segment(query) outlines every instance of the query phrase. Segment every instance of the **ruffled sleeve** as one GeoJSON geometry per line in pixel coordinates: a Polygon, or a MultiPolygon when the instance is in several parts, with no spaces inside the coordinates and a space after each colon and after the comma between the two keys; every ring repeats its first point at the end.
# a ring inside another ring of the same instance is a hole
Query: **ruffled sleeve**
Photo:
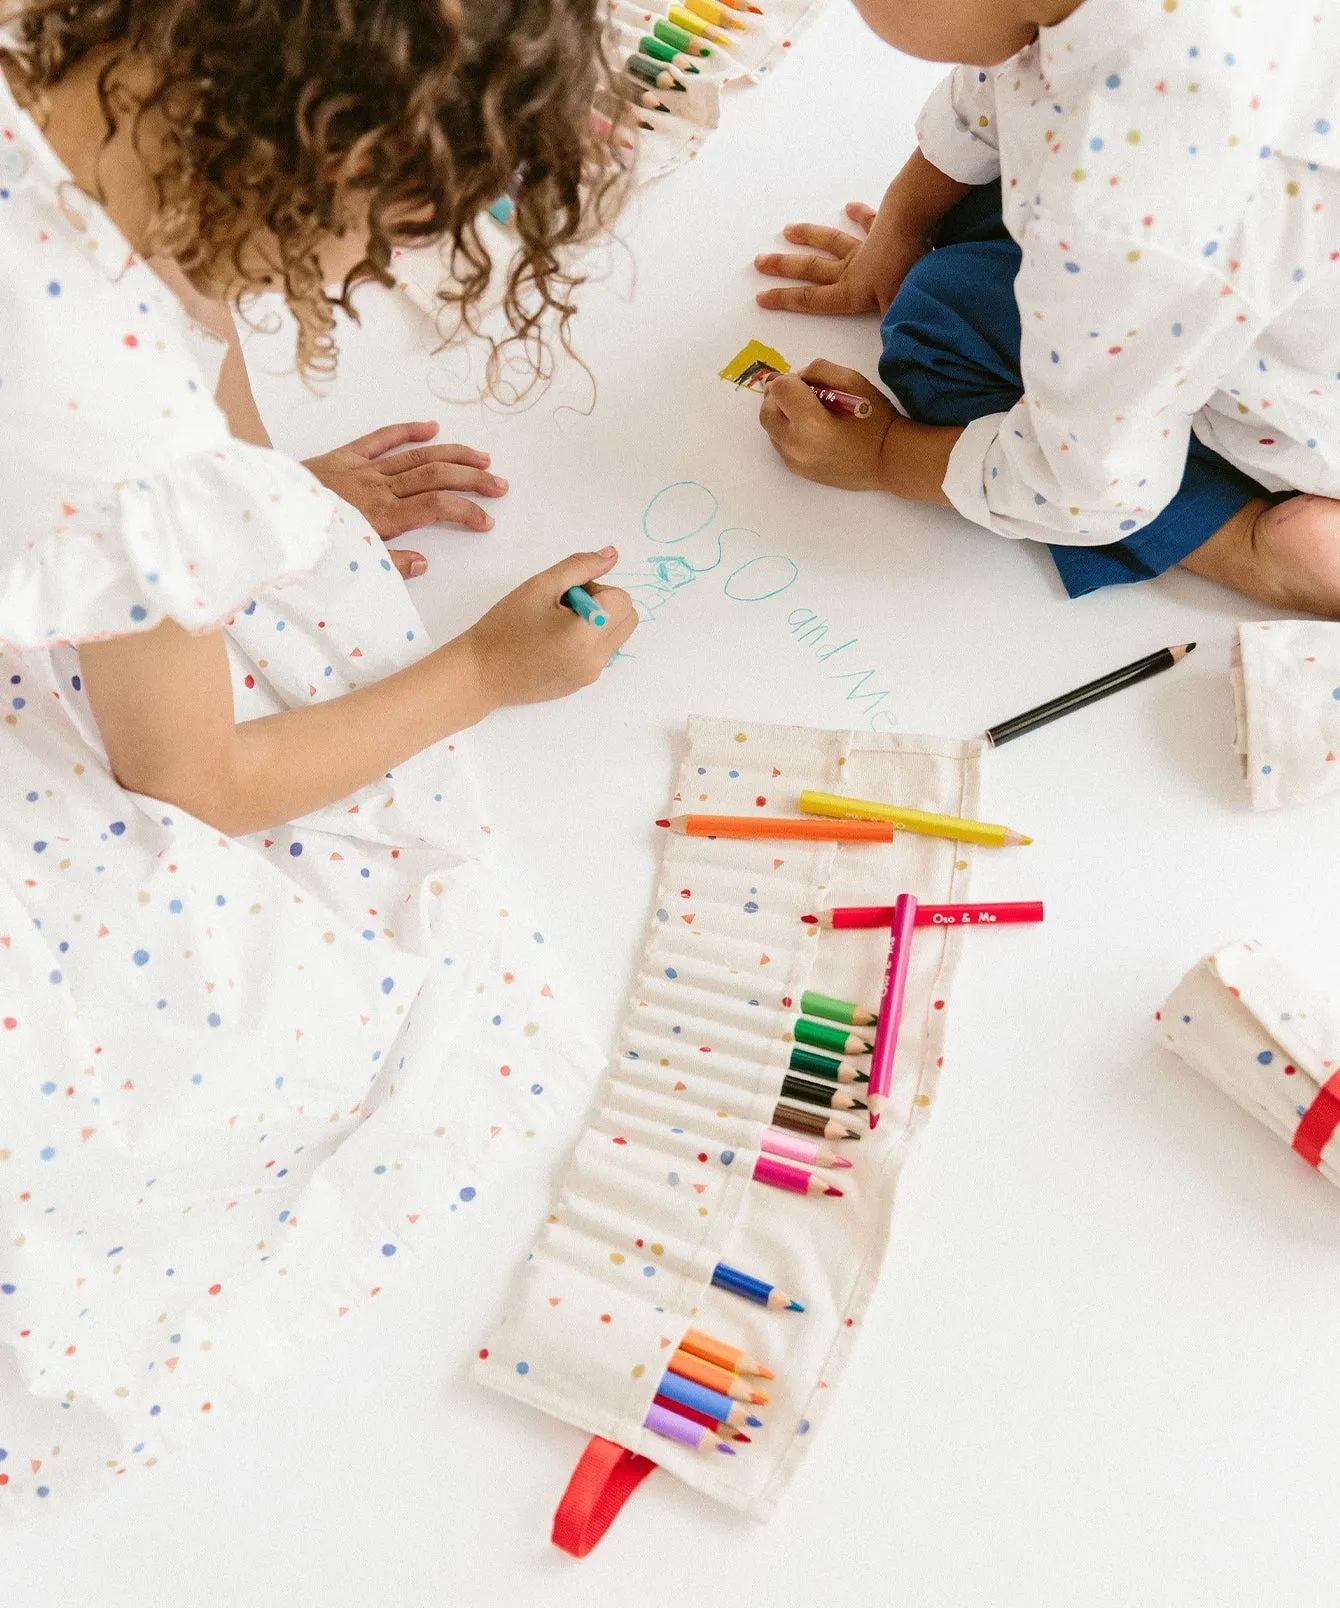
{"type": "Polygon", "coordinates": [[[110,484],[72,474],[65,497],[50,512],[50,524],[0,522],[0,642],[19,649],[35,649],[150,630],[169,617],[192,632],[213,628],[265,589],[293,580],[314,569],[326,545],[335,500],[304,468],[276,452],[230,439],[110,484]]]}

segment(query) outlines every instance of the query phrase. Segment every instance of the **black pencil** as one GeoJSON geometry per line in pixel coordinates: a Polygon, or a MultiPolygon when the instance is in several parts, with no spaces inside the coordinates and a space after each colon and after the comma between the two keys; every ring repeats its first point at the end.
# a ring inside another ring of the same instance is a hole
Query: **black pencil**
{"type": "Polygon", "coordinates": [[[985,734],[992,746],[997,747],[1048,723],[1175,666],[1196,647],[1196,642],[1163,649],[988,729],[985,734]]]}
{"type": "Polygon", "coordinates": [[[844,1091],[841,1087],[835,1088],[799,1077],[787,1076],[783,1081],[780,1093],[785,1098],[799,1101],[818,1107],[844,1111],[867,1109],[865,1103],[844,1091]]]}

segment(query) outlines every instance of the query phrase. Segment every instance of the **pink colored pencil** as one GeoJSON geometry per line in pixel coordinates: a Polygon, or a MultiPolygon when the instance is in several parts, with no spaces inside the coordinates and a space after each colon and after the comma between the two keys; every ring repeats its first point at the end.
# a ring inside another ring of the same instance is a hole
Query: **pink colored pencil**
{"type": "MultiPolygon", "coordinates": [[[[1042,922],[1045,908],[1040,900],[985,904],[919,905],[914,924],[919,927],[984,926],[1042,922]]],[[[867,907],[837,907],[823,912],[802,916],[802,922],[826,929],[875,928],[892,926],[895,912],[893,905],[867,907]]]]}
{"type": "Polygon", "coordinates": [[[762,1137],[759,1148],[770,1154],[784,1157],[812,1166],[835,1168],[850,1168],[852,1163],[829,1148],[803,1136],[774,1127],[768,1127],[762,1137]]]}
{"type": "Polygon", "coordinates": [[[897,1040],[903,1007],[911,952],[911,941],[918,911],[918,902],[913,895],[900,894],[895,905],[891,929],[891,938],[874,1044],[872,1048],[867,1095],[871,1131],[877,1127],[880,1113],[890,1091],[897,1040]]]}
{"type": "Polygon", "coordinates": [[[808,1195],[824,1195],[842,1197],[843,1191],[826,1183],[819,1176],[775,1160],[766,1155],[761,1155],[756,1162],[752,1176],[755,1180],[783,1190],[808,1195]]]}

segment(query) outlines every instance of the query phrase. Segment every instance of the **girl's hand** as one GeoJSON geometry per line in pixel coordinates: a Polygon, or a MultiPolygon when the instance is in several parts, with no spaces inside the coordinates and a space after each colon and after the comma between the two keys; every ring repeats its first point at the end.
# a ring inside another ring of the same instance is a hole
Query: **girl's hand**
{"type": "MultiPolygon", "coordinates": [[[[450,523],[481,532],[492,528],[494,520],[464,493],[488,497],[502,497],[509,487],[506,481],[489,473],[490,455],[456,444],[422,447],[404,453],[393,450],[412,442],[427,442],[437,433],[438,424],[432,421],[392,425],[379,429],[327,454],[305,460],[305,465],[321,482],[361,512],[385,542],[433,523],[450,523]]],[[[402,577],[420,576],[428,566],[422,553],[395,550],[390,555],[402,577]]]]}
{"type": "Polygon", "coordinates": [[[616,651],[630,638],[638,620],[629,594],[619,589],[591,584],[617,564],[617,549],[607,546],[599,552],[575,554],[523,583],[499,602],[459,639],[471,652],[484,702],[491,708],[545,701],[566,696],[594,682],[616,651]],[[608,618],[605,627],[594,627],[563,604],[565,593],[575,585],[585,586],[600,603],[608,618]]]}
{"type": "Polygon", "coordinates": [[[842,489],[867,490],[886,486],[884,451],[887,438],[898,416],[885,395],[856,371],[821,360],[812,363],[798,374],[784,375],[767,382],[759,419],[787,468],[805,478],[842,489]],[[860,420],[829,412],[803,381],[810,380],[870,399],[873,410],[868,418],[860,420]]]}
{"type": "Polygon", "coordinates": [[[929,234],[898,226],[895,219],[885,216],[876,229],[877,213],[867,205],[853,202],[846,207],[847,216],[863,230],[862,238],[814,223],[790,225],[782,233],[793,244],[818,248],[816,253],[760,253],[753,264],[763,274],[802,280],[803,284],[758,292],[756,302],[762,308],[822,314],[886,313],[911,266],[932,247],[929,234]]]}

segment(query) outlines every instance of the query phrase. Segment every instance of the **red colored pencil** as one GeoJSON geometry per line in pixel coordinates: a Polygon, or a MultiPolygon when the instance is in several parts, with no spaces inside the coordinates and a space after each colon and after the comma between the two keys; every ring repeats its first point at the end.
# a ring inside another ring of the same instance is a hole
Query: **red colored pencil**
{"type": "MultiPolygon", "coordinates": [[[[985,926],[1042,922],[1045,908],[1040,900],[984,904],[919,905],[914,925],[921,927],[985,926]]],[[[894,915],[894,906],[839,907],[800,918],[804,923],[826,929],[868,928],[891,927],[894,915]]]]}
{"type": "Polygon", "coordinates": [[[656,824],[680,835],[752,840],[842,841],[890,843],[894,840],[894,823],[860,820],[838,820],[812,817],[748,816],[741,817],[718,815],[687,814],[658,820],[656,824]]]}

